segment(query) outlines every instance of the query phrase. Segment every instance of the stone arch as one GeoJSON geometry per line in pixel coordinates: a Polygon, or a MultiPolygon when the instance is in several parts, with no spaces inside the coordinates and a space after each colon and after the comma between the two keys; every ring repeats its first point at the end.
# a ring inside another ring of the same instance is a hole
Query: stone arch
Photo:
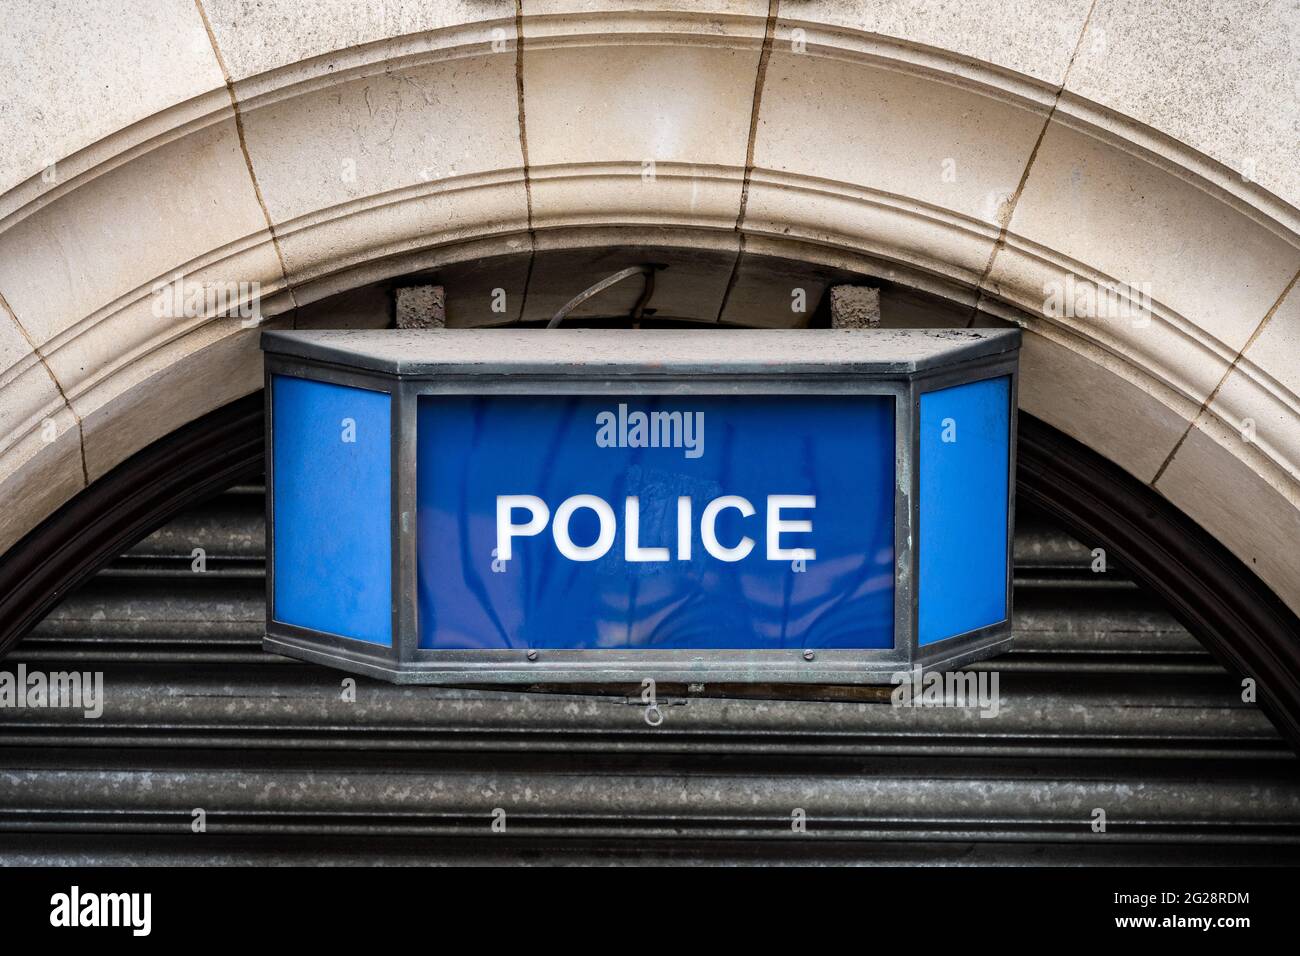
{"type": "Polygon", "coordinates": [[[237,305],[256,294],[264,325],[383,320],[380,315],[339,316],[335,296],[403,275],[472,262],[498,263],[512,309],[464,319],[487,324],[519,318],[545,256],[644,245],[721,258],[732,268],[684,290],[719,322],[745,324],[752,265],[778,259],[872,276],[946,300],[973,322],[1012,321],[1026,329],[1021,406],[1123,467],[1193,518],[1300,611],[1300,366],[1293,351],[1300,333],[1300,171],[1294,162],[1300,29],[1286,4],[1247,2],[1229,43],[1205,50],[1208,15],[1147,13],[1143,22],[1108,0],[867,6],[832,2],[544,2],[384,3],[347,16],[348,5],[241,4],[235,0],[176,1],[139,13],[27,17],[0,54],[0,66],[31,78],[5,115],[0,174],[0,550],[145,444],[261,385],[257,331],[210,309],[159,315],[168,289],[231,287],[237,305]]]}

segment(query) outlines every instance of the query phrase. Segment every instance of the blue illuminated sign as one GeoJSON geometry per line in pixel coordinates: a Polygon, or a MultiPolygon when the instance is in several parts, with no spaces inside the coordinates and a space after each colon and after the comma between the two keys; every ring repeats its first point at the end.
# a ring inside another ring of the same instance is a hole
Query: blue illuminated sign
{"type": "Polygon", "coordinates": [[[390,438],[390,396],[385,393],[313,380],[276,376],[272,382],[272,413],[277,424],[273,455],[273,495],[277,533],[273,555],[274,613],[278,621],[376,644],[391,645],[390,438]]]}
{"type": "Polygon", "coordinates": [[[1011,642],[1010,538],[1014,498],[1017,329],[724,331],[514,330],[492,332],[373,330],[267,331],[268,607],[267,649],[403,683],[640,682],[892,683],[896,676],[980,660],[1011,642]]]}
{"type": "Polygon", "coordinates": [[[425,648],[881,648],[893,646],[895,470],[894,401],[889,396],[423,396],[418,403],[418,462],[419,646],[425,648]]]}
{"type": "Polygon", "coordinates": [[[925,393],[920,396],[919,453],[920,474],[918,635],[921,646],[1006,620],[1007,612],[1009,438],[1010,416],[1010,378],[1003,376],[925,393]]]}

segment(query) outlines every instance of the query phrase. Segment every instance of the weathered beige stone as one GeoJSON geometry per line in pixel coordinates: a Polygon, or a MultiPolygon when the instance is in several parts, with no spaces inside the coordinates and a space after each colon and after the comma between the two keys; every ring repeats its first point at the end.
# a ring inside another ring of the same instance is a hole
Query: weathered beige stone
{"type": "Polygon", "coordinates": [[[197,319],[156,316],[157,295],[174,282],[202,286],[256,282],[268,293],[281,286],[281,272],[240,151],[233,121],[228,119],[161,146],[86,182],[62,200],[39,207],[29,215],[10,222],[0,236],[0,291],[44,355],[62,386],[71,395],[85,378],[98,376],[131,354],[147,350],[197,319]]]}
{"type": "Polygon", "coordinates": [[[67,409],[67,404],[48,369],[37,354],[30,351],[0,373],[0,457],[7,455],[33,432],[41,432],[44,440],[49,441],[57,434],[49,425],[57,421],[59,414],[67,409]]]}
{"type": "Polygon", "coordinates": [[[1300,498],[1295,484],[1252,444],[1244,441],[1239,431],[1207,415],[1198,421],[1154,487],[1234,553],[1293,609],[1300,613],[1300,561],[1295,560],[1300,539],[1300,498]]]}
{"type": "Polygon", "coordinates": [[[1295,481],[1300,481],[1300,331],[1300,289],[1295,286],[1250,345],[1220,388],[1209,409],[1260,449],[1295,481]]]}
{"type": "Polygon", "coordinates": [[[243,328],[234,319],[210,323],[132,363],[117,374],[71,400],[74,411],[81,417],[87,471],[92,482],[137,451],[203,414],[262,387],[264,372],[259,340],[263,328],[289,328],[291,320],[286,315],[255,328],[243,328]]]}
{"type": "Polygon", "coordinates": [[[1040,315],[1073,283],[1121,284],[1133,292],[1134,314],[1098,308],[1093,315],[1058,314],[1053,320],[1123,356],[1199,403],[1210,394],[1234,357],[1300,265],[1300,244],[1207,186],[1198,187],[1151,158],[1121,151],[1107,140],[1054,120],[1044,137],[986,286],[990,293],[1040,315]],[[1149,294],[1150,309],[1140,303],[1149,294]]]}
{"type": "MultiPolygon", "coordinates": [[[[155,362],[172,353],[167,344],[210,319],[207,314],[158,316],[156,287],[205,290],[217,284],[275,293],[282,275],[239,147],[228,104],[224,116],[192,123],[185,135],[163,137],[149,148],[136,148],[127,162],[106,162],[85,172],[70,188],[59,185],[38,201],[21,204],[0,226],[0,290],[46,361],[29,354],[2,376],[7,439],[0,463],[7,514],[0,535],[9,544],[85,484],[80,431],[63,395],[76,404],[78,416],[95,412],[100,382],[119,392],[139,382],[131,371],[143,355],[155,362]],[[46,441],[53,421],[55,441],[46,441]]],[[[127,418],[113,424],[113,464],[139,449],[136,432],[157,436],[158,427],[176,426],[211,407],[202,394],[186,405],[159,393],[153,400],[167,412],[136,423],[127,418]]]]}
{"type": "Polygon", "coordinates": [[[0,303],[0,553],[84,485],[81,461],[81,443],[76,420],[44,363],[32,349],[11,313],[0,303]]]}
{"type": "MultiPolygon", "coordinates": [[[[768,11],[768,0],[642,0],[634,4],[619,0],[521,0],[526,23],[548,15],[575,16],[603,15],[602,22],[609,24],[615,29],[633,30],[642,27],[646,14],[665,13],[690,14],[695,19],[720,15],[742,16],[765,18],[768,11]]],[[[721,32],[720,28],[714,25],[714,32],[721,32]]]]}
{"type": "Polygon", "coordinates": [[[1045,322],[1038,321],[1023,336],[1020,366],[1019,407],[1111,459],[1142,482],[1149,484],[1186,429],[1187,421],[1197,413],[1197,406],[1171,390],[1153,385],[1139,370],[1045,322]]]}
{"type": "Polygon", "coordinates": [[[489,53],[436,59],[398,71],[356,78],[339,84],[264,97],[242,111],[246,142],[299,305],[347,287],[331,280],[339,270],[460,239],[527,229],[527,202],[518,127],[514,55],[489,53]]]}
{"type": "Polygon", "coordinates": [[[794,187],[812,193],[822,181],[858,185],[884,197],[926,206],[961,229],[960,216],[986,224],[1001,225],[1006,202],[1016,189],[1047,114],[1047,105],[1006,99],[975,88],[936,83],[932,75],[905,72],[857,58],[846,60],[774,50],[768,65],[755,141],[754,164],[771,173],[784,173],[794,187]]]}
{"type": "Polygon", "coordinates": [[[327,66],[336,65],[337,54],[397,37],[423,34],[469,23],[499,27],[501,42],[514,43],[514,0],[388,0],[376,3],[353,0],[314,0],[310,4],[292,0],[201,0],[232,79],[236,81],[302,61],[322,58],[327,66]]]}
{"type": "Polygon", "coordinates": [[[674,44],[638,42],[635,34],[599,31],[583,22],[537,31],[526,22],[523,61],[524,114],[530,170],[533,222],[539,229],[553,225],[703,222],[714,228],[734,228],[738,213],[762,31],[762,21],[727,21],[706,39],[685,34],[674,44]]]}
{"type": "Polygon", "coordinates": [[[50,416],[49,429],[39,428],[29,431],[0,454],[0,554],[85,487],[80,436],[75,416],[65,407],[50,416]]]}
{"type": "Polygon", "coordinates": [[[0,303],[0,454],[32,427],[33,422],[48,414],[50,408],[64,405],[55,384],[39,357],[35,354],[28,339],[4,305],[0,303]]]}
{"type": "Polygon", "coordinates": [[[439,184],[452,189],[458,180],[495,171],[521,170],[514,55],[495,54],[463,55],[453,52],[399,71],[383,72],[301,91],[291,89],[241,105],[246,142],[272,222],[282,226],[321,210],[384,197],[389,202],[401,198],[401,191],[439,184]]]}
{"type": "Polygon", "coordinates": [[[953,220],[916,204],[855,187],[821,185],[804,189],[792,188],[790,180],[756,173],[751,181],[745,223],[747,237],[803,240],[808,246],[843,249],[898,268],[900,274],[919,276],[922,281],[933,281],[938,288],[978,285],[995,243],[996,229],[953,220]]]}
{"type": "Polygon", "coordinates": [[[1091,5],[1089,0],[972,0],[954,3],[949,0],[912,0],[902,3],[891,0],[781,0],[779,17],[791,29],[812,24],[840,27],[896,39],[909,45],[942,49],[1022,73],[1047,83],[1060,85],[1091,5]]]}
{"type": "Polygon", "coordinates": [[[977,285],[989,261],[1008,198],[1014,193],[1047,111],[1045,104],[997,95],[973,86],[936,83],[930,72],[889,68],[857,51],[834,60],[812,48],[800,55],[775,49],[768,67],[755,138],[753,171],[743,227],[747,232],[786,235],[837,245],[942,276],[966,286],[977,285]]]}
{"type": "Polygon", "coordinates": [[[1213,4],[1164,0],[1135,4],[1120,0],[1097,0],[1085,39],[1065,85],[1073,93],[1123,113],[1215,158],[1246,180],[1251,180],[1300,207],[1300,163],[1296,160],[1300,138],[1300,5],[1276,0],[1219,0],[1213,4]]]}
{"type": "Polygon", "coordinates": [[[191,0],[152,0],[148,3],[92,3],[67,0],[5,0],[0,38],[0,75],[6,79],[0,107],[0,194],[55,163],[42,189],[62,180],[57,162],[130,125],[205,92],[223,87],[223,79],[202,21],[191,0]]]}

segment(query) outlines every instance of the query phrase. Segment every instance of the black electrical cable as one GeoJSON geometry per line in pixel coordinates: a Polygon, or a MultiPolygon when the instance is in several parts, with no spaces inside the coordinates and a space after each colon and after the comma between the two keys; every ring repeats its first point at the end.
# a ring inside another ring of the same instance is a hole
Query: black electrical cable
{"type": "Polygon", "coordinates": [[[598,282],[576,295],[557,311],[547,324],[546,329],[556,329],[566,316],[580,305],[619,282],[638,274],[645,275],[645,287],[632,312],[632,321],[639,321],[646,305],[653,292],[655,267],[648,265],[627,267],[598,282]]]}

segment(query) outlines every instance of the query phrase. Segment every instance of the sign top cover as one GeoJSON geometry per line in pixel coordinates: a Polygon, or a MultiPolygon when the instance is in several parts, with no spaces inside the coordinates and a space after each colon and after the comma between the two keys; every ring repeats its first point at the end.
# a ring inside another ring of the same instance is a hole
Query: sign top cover
{"type": "Polygon", "coordinates": [[[580,374],[691,375],[711,372],[772,375],[824,374],[830,372],[886,376],[904,375],[1015,350],[1020,343],[1019,329],[729,330],[652,330],[566,329],[510,329],[458,330],[358,330],[264,331],[261,346],[266,352],[414,378],[472,374],[553,374],[567,367],[580,374]]]}

